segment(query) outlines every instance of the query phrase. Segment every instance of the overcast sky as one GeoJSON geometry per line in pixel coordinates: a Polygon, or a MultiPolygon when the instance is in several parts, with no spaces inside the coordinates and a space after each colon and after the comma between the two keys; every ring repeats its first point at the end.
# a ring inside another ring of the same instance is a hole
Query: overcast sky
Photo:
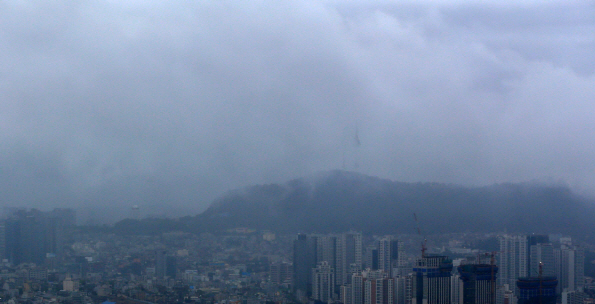
{"type": "Polygon", "coordinates": [[[595,1],[445,1],[123,1],[10,1],[0,1],[0,203],[5,206],[54,207],[78,207],[104,214],[104,209],[127,217],[131,205],[137,204],[146,210],[160,209],[173,215],[198,213],[224,191],[253,184],[280,182],[325,170],[343,169],[401,181],[431,181],[476,185],[534,180],[562,181],[582,194],[595,194],[595,1]]]}

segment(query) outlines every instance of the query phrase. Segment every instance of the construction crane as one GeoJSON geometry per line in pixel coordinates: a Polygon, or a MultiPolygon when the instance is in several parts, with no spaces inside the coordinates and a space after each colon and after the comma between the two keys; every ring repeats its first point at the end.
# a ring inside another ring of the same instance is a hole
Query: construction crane
{"type": "MultiPolygon", "coordinates": [[[[500,252],[494,251],[490,252],[487,252],[483,253],[483,254],[485,258],[490,257],[490,264],[489,262],[491,272],[490,283],[490,299],[493,301],[490,303],[495,304],[496,302],[496,290],[495,269],[496,268],[495,261],[495,255],[499,253],[500,252]]],[[[482,254],[478,253],[476,263],[478,265],[482,264],[481,259],[481,255],[482,254]]]]}
{"type": "Polygon", "coordinates": [[[496,302],[496,295],[495,288],[496,290],[495,273],[495,255],[499,252],[493,251],[492,250],[490,259],[491,277],[491,291],[490,289],[491,294],[492,304],[495,304],[496,302]]]}
{"type": "Polygon", "coordinates": [[[538,275],[539,281],[539,303],[542,304],[542,292],[543,270],[543,263],[541,262],[539,262],[539,277],[538,275]]]}
{"type": "Polygon", "coordinates": [[[421,238],[422,236],[421,248],[422,258],[425,258],[425,253],[427,249],[426,245],[427,241],[427,239],[422,235],[418,219],[417,218],[416,213],[414,213],[414,217],[416,224],[416,228],[418,233],[421,238]]]}

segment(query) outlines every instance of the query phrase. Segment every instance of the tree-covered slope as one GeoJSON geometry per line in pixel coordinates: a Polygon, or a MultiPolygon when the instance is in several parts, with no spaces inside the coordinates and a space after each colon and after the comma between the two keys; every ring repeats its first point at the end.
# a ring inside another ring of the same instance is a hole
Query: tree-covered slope
{"type": "Polygon", "coordinates": [[[455,185],[434,183],[409,183],[397,182],[345,171],[329,171],[310,177],[293,180],[283,185],[262,185],[231,192],[216,200],[209,209],[194,218],[194,225],[197,229],[245,227],[291,232],[299,231],[312,232],[344,231],[350,229],[360,230],[371,233],[413,233],[415,225],[412,217],[415,212],[427,233],[498,231],[548,233],[546,232],[585,233],[592,226],[595,213],[591,202],[573,194],[567,187],[532,184],[499,184],[490,186],[469,188],[455,185]]]}

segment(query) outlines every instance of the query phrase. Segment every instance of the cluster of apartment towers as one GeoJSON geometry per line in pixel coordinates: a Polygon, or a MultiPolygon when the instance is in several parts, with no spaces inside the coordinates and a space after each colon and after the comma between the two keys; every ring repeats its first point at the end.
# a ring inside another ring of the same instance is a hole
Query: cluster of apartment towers
{"type": "Polygon", "coordinates": [[[54,268],[57,262],[61,260],[67,232],[69,229],[75,226],[76,216],[74,209],[64,208],[56,208],[50,211],[46,212],[35,209],[17,208],[5,207],[0,218],[0,261],[6,260],[14,265],[18,265],[22,263],[34,263],[38,265],[46,265],[54,268]]]}
{"type": "Polygon", "coordinates": [[[306,302],[310,300],[327,303],[365,304],[555,304],[560,294],[563,304],[583,303],[584,271],[584,250],[572,245],[570,239],[561,238],[554,246],[547,235],[499,235],[500,251],[455,261],[456,268],[448,256],[426,254],[423,248],[421,256],[411,263],[405,256],[402,242],[390,236],[376,238],[375,245],[367,248],[364,257],[362,245],[362,234],[357,232],[329,235],[299,234],[294,242],[293,273],[293,291],[299,301],[306,302]]]}

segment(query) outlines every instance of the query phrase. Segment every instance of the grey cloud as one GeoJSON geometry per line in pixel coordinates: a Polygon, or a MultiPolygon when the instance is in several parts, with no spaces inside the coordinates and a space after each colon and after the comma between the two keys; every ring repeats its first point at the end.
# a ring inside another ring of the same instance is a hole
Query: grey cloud
{"type": "Polygon", "coordinates": [[[0,177],[5,205],[78,206],[112,221],[126,215],[131,204],[172,215],[198,213],[223,191],[252,184],[278,182],[323,170],[342,168],[344,158],[346,169],[404,181],[430,181],[478,184],[546,178],[563,179],[582,193],[593,193],[592,145],[594,109],[590,102],[595,94],[592,52],[595,39],[593,5],[581,2],[551,5],[468,5],[457,2],[392,4],[383,1],[351,4],[313,1],[287,2],[119,2],[61,1],[49,3],[4,1],[0,10],[0,177]],[[352,144],[356,126],[362,143],[358,148],[352,144]]]}

